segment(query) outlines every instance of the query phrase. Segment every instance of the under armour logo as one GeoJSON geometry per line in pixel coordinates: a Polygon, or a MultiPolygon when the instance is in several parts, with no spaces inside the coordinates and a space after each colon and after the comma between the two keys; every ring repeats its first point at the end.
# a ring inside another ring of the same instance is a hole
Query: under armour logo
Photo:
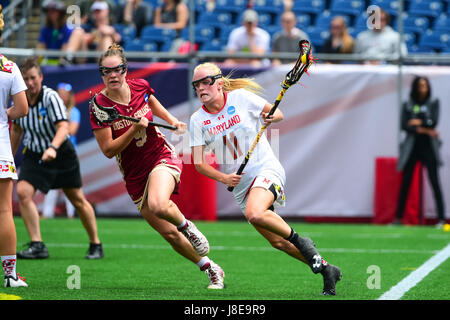
{"type": "Polygon", "coordinates": [[[127,113],[129,113],[134,109],[132,108],[128,108],[126,109],[127,113]]]}
{"type": "Polygon", "coordinates": [[[322,263],[322,259],[321,256],[316,254],[316,255],[313,256],[313,258],[314,262],[312,266],[314,268],[318,268],[320,267],[322,263]]]}

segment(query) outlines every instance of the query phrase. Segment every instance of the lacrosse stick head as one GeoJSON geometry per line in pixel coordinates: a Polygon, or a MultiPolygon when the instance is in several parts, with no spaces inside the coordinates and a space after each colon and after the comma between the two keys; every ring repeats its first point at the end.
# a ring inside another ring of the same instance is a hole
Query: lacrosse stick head
{"type": "Polygon", "coordinates": [[[285,83],[290,86],[298,82],[303,73],[307,71],[313,61],[313,58],[311,54],[311,46],[309,40],[301,40],[299,43],[299,47],[300,53],[294,66],[293,69],[288,72],[285,79],[285,83]]]}
{"type": "Polygon", "coordinates": [[[102,106],[101,105],[97,103],[97,94],[95,94],[91,99],[89,103],[90,109],[94,117],[99,124],[101,124],[110,123],[119,118],[119,115],[116,109],[112,107],[108,107],[102,106]]]}

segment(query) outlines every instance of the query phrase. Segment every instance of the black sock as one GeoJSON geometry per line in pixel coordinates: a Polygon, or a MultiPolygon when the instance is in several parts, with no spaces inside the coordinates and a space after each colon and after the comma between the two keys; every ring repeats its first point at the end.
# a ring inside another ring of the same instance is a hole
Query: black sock
{"type": "Polygon", "coordinates": [[[295,233],[295,232],[291,226],[291,231],[289,236],[286,238],[284,239],[289,241],[292,242],[292,239],[295,233]]]}

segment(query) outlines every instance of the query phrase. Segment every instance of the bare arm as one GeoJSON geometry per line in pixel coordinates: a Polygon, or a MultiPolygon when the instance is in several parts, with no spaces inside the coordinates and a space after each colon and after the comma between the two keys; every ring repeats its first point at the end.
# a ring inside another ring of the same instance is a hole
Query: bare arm
{"type": "Polygon", "coordinates": [[[16,125],[17,124],[12,124],[10,131],[10,136],[11,146],[13,157],[17,152],[18,148],[23,135],[23,131],[20,126],[16,125]]]}
{"type": "Polygon", "coordinates": [[[168,111],[167,110],[156,98],[152,95],[149,100],[149,105],[152,110],[153,114],[165,121],[171,125],[177,127],[177,131],[178,133],[182,133],[186,131],[187,127],[186,123],[181,122],[168,111]]]}
{"type": "Polygon", "coordinates": [[[26,116],[28,113],[28,102],[27,100],[25,91],[22,91],[12,96],[13,104],[13,106],[7,109],[7,112],[8,120],[13,120],[26,116]]]}
{"type": "Polygon", "coordinates": [[[148,119],[144,117],[141,118],[139,123],[135,123],[123,134],[119,137],[114,140],[112,136],[112,132],[110,128],[103,128],[94,130],[94,134],[98,144],[100,148],[103,153],[107,158],[111,158],[115,156],[121,152],[133,141],[134,137],[139,130],[147,128],[148,124],[148,119]]]}
{"type": "Polygon", "coordinates": [[[264,120],[264,125],[268,126],[269,125],[272,123],[275,123],[283,120],[284,116],[282,112],[279,108],[277,108],[273,115],[269,118],[267,118],[268,113],[269,113],[272,106],[271,104],[267,103],[263,109],[262,113],[261,114],[264,120]]]}
{"type": "Polygon", "coordinates": [[[196,146],[191,148],[192,150],[192,155],[194,163],[195,168],[199,173],[208,177],[224,184],[230,187],[230,186],[234,187],[238,185],[241,179],[241,176],[235,173],[227,174],[223,173],[216,169],[206,162],[204,155],[204,146],[196,146]]]}

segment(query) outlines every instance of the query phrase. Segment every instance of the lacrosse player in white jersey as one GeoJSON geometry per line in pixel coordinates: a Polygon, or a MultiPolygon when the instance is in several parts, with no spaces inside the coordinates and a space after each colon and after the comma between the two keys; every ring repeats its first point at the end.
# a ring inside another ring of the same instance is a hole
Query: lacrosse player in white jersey
{"type": "MultiPolygon", "coordinates": [[[[17,180],[17,175],[13,155],[11,149],[11,145],[9,131],[9,121],[25,116],[28,112],[28,105],[25,92],[27,88],[17,65],[12,61],[0,54],[0,252],[1,260],[4,272],[4,287],[28,287],[27,283],[16,272],[16,256],[17,238],[12,209],[13,180],[17,180]],[[14,105],[8,109],[8,103],[11,98],[14,105]]],[[[2,7],[0,4],[0,44],[2,32],[4,25],[2,13],[2,7]]]]}
{"type": "Polygon", "coordinates": [[[274,210],[276,206],[283,206],[285,201],[284,185],[286,179],[284,169],[272,150],[266,136],[262,135],[252,154],[242,175],[236,173],[263,123],[267,126],[273,123],[283,120],[283,114],[278,108],[270,118],[268,114],[273,105],[258,95],[262,88],[255,82],[248,78],[231,79],[229,75],[224,77],[219,67],[212,63],[204,63],[197,66],[194,70],[192,85],[203,106],[190,117],[190,142],[195,168],[202,174],[224,184],[228,187],[234,187],[233,194],[247,220],[270,242],[272,246],[309,265],[314,273],[322,273],[324,280],[323,295],[335,295],[336,282],[340,280],[342,274],[339,268],[326,262],[320,255],[311,239],[300,237],[274,210]],[[217,170],[207,163],[204,156],[206,151],[213,151],[224,172],[217,170]]]}

